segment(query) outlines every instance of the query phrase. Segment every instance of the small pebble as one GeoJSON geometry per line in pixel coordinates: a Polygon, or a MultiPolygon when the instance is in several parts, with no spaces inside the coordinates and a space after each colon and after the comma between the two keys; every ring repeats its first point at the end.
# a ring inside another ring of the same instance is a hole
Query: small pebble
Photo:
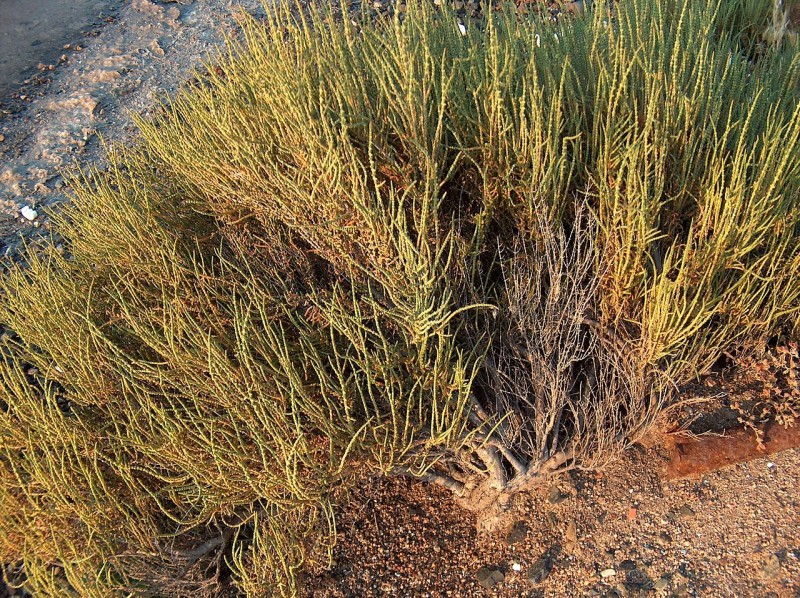
{"type": "Polygon", "coordinates": [[[565,538],[567,542],[572,543],[577,543],[578,539],[577,530],[574,522],[570,521],[566,529],[565,534],[565,538]]]}
{"type": "Polygon", "coordinates": [[[657,591],[662,591],[668,588],[669,584],[669,579],[665,578],[664,576],[653,582],[653,589],[657,591]]]}
{"type": "Polygon", "coordinates": [[[29,206],[25,204],[20,210],[21,215],[28,221],[34,221],[38,216],[38,212],[29,206]]]}
{"type": "Polygon", "coordinates": [[[486,589],[490,589],[505,579],[504,573],[496,569],[490,569],[486,567],[483,567],[478,570],[476,575],[480,585],[486,589]]]}
{"type": "Polygon", "coordinates": [[[636,562],[630,559],[625,559],[619,564],[618,568],[623,571],[633,571],[636,567],[636,562]]]}
{"type": "Polygon", "coordinates": [[[616,576],[616,570],[612,568],[608,568],[603,570],[600,572],[601,577],[605,579],[611,577],[616,576]]]}

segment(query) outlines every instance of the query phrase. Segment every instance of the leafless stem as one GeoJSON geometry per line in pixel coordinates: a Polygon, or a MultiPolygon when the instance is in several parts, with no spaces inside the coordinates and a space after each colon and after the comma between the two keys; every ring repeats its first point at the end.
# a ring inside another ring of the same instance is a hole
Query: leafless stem
{"type": "Polygon", "coordinates": [[[574,450],[571,448],[564,451],[559,451],[543,462],[537,465],[531,465],[525,473],[514,478],[508,485],[508,490],[517,491],[530,484],[533,480],[547,476],[564,465],[568,461],[574,458],[574,450]]]}
{"type": "Polygon", "coordinates": [[[406,467],[397,466],[392,469],[391,473],[394,475],[399,475],[411,477],[441,486],[449,490],[458,496],[463,496],[465,491],[465,485],[448,475],[430,471],[423,474],[416,474],[406,467]]]}
{"type": "Polygon", "coordinates": [[[523,462],[501,441],[493,436],[476,435],[474,438],[485,446],[495,447],[512,466],[517,473],[518,474],[524,473],[527,469],[523,462]]]}
{"type": "Polygon", "coordinates": [[[476,448],[475,452],[485,464],[492,482],[492,486],[499,490],[505,488],[507,484],[506,474],[497,450],[494,446],[483,446],[476,448]]]}

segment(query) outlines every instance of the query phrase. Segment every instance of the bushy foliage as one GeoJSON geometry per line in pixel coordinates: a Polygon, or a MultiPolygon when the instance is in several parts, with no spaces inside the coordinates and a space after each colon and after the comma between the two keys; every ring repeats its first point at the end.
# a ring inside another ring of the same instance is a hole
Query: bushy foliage
{"type": "Polygon", "coordinates": [[[246,38],[200,86],[177,97],[156,120],[142,123],[139,144],[111,156],[111,166],[74,181],[75,199],[58,218],[66,252],[47,247],[2,279],[0,393],[0,555],[12,579],[37,595],[186,594],[195,593],[294,594],[300,569],[322,565],[335,537],[334,505],[348,486],[367,474],[410,475],[444,485],[474,508],[486,508],[558,469],[596,466],[644,432],[674,389],[705,371],[722,353],[771,334],[797,335],[800,291],[800,58],[791,43],[761,44],[726,2],[632,0],[560,22],[503,9],[462,30],[453,14],[412,3],[403,18],[361,23],[277,8],[265,25],[245,22],[246,38]]]}

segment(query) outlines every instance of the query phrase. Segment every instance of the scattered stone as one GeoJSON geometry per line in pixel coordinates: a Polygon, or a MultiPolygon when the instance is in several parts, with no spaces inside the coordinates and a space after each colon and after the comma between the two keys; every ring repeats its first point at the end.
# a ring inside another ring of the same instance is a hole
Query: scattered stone
{"type": "Polygon", "coordinates": [[[24,205],[20,210],[21,215],[28,221],[34,221],[38,216],[38,212],[34,209],[27,205],[24,205]]]}
{"type": "Polygon", "coordinates": [[[610,577],[616,576],[616,570],[612,568],[609,568],[605,569],[600,572],[600,576],[605,579],[609,578],[610,577]]]}
{"type": "Polygon", "coordinates": [[[529,570],[527,576],[528,580],[534,583],[540,583],[548,577],[553,567],[553,561],[549,552],[547,552],[534,563],[529,570]]]}
{"type": "Polygon", "coordinates": [[[482,567],[477,572],[477,578],[480,585],[486,589],[490,589],[505,580],[504,574],[499,569],[491,569],[486,567],[482,567]]]}
{"type": "Polygon", "coordinates": [[[565,540],[569,543],[575,544],[578,540],[577,530],[574,521],[570,521],[566,527],[565,536],[565,540]]]}
{"type": "Polygon", "coordinates": [[[662,542],[667,543],[673,542],[671,537],[667,532],[663,531],[659,533],[659,538],[662,542]]]}
{"type": "Polygon", "coordinates": [[[625,559],[618,565],[618,569],[622,571],[633,571],[636,567],[636,562],[630,559],[625,559]]]}
{"type": "Polygon", "coordinates": [[[653,583],[650,577],[643,571],[635,568],[627,571],[625,582],[626,587],[637,589],[648,587],[653,583]]]}
{"type": "Polygon", "coordinates": [[[512,527],[505,539],[505,543],[509,546],[523,541],[527,536],[529,529],[527,524],[522,521],[517,521],[512,527]]]}
{"type": "Polygon", "coordinates": [[[663,591],[667,589],[669,585],[669,578],[662,577],[657,580],[653,582],[653,589],[657,591],[663,591]]]}
{"type": "Polygon", "coordinates": [[[5,139],[4,135],[0,134],[0,142],[4,142],[5,140],[5,139]]]}
{"type": "Polygon", "coordinates": [[[521,564],[515,562],[515,563],[512,564],[512,570],[516,572],[522,571],[521,570],[521,564]]]}
{"type": "Polygon", "coordinates": [[[558,486],[554,485],[550,487],[548,497],[548,502],[555,505],[559,504],[565,501],[569,496],[569,495],[562,493],[558,486]]]}
{"type": "Polygon", "coordinates": [[[636,519],[638,513],[638,509],[635,507],[629,507],[627,514],[627,519],[628,521],[632,521],[636,519]]]}
{"type": "Polygon", "coordinates": [[[685,517],[686,518],[694,516],[695,514],[694,510],[686,504],[685,504],[680,507],[679,512],[678,512],[681,517],[685,517]]]}
{"type": "Polygon", "coordinates": [[[766,558],[762,567],[762,572],[765,577],[769,579],[773,579],[779,577],[781,574],[781,565],[780,560],[777,555],[771,554],[766,558]]]}

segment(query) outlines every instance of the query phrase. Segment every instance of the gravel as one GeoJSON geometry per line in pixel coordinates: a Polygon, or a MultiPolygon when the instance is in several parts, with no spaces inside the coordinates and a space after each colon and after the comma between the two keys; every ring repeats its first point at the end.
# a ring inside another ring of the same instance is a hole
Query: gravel
{"type": "Polygon", "coordinates": [[[408,480],[373,479],[338,510],[340,536],[332,570],[308,580],[304,595],[317,597],[422,596],[549,596],[614,596],[793,597],[800,593],[800,450],[794,449],[691,479],[662,482],[657,473],[665,457],[657,436],[633,448],[602,471],[561,476],[560,485],[572,487],[572,497],[558,505],[551,505],[547,486],[513,501],[514,526],[504,534],[478,535],[472,515],[456,507],[444,490],[408,480]],[[478,581],[479,570],[500,570],[505,577],[487,589],[478,581]],[[574,543],[565,541],[565,521],[574,521],[581,532],[574,543]],[[638,504],[638,516],[632,521],[626,516],[631,502],[638,504]],[[689,518],[680,514],[684,505],[694,513],[689,518]],[[380,588],[389,581],[394,589],[388,593],[380,588]],[[524,521],[525,535],[517,531],[524,521]],[[546,516],[555,513],[555,524],[546,516]],[[776,473],[766,464],[774,462],[776,473]]]}

